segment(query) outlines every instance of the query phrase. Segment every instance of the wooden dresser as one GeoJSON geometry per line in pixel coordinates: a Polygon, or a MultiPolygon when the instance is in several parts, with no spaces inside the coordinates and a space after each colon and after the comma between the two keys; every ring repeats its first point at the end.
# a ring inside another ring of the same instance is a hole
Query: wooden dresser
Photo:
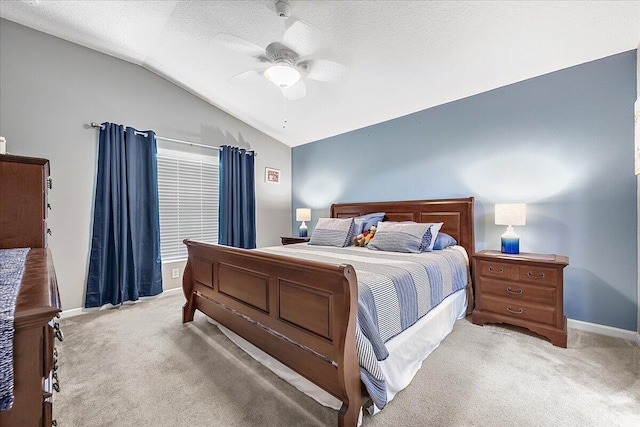
{"type": "Polygon", "coordinates": [[[13,351],[14,369],[14,403],[9,411],[0,411],[0,427],[50,427],[56,423],[52,419],[52,392],[59,389],[54,342],[56,337],[61,340],[62,334],[54,318],[62,310],[51,252],[47,248],[47,193],[50,185],[48,160],[35,158],[6,155],[0,155],[0,249],[7,248],[30,247],[15,307],[13,351]]]}
{"type": "Polygon", "coordinates": [[[49,175],[49,163],[47,159],[7,155],[0,155],[0,248],[33,247],[47,247],[47,235],[49,231],[46,221],[48,208],[47,191],[52,182],[49,175]]]}
{"type": "Polygon", "coordinates": [[[0,427],[18,426],[23,427],[52,425],[52,389],[57,386],[57,362],[54,357],[54,344],[55,336],[58,331],[52,319],[61,311],[61,307],[52,257],[48,249],[32,248],[28,254],[16,305],[14,323],[14,345],[13,349],[14,367],[14,405],[9,411],[0,411],[0,427]]]}
{"type": "Polygon", "coordinates": [[[548,338],[555,346],[567,347],[566,317],[563,312],[563,269],[570,263],[566,256],[548,254],[521,253],[516,255],[504,254],[498,251],[482,251],[471,256],[476,296],[476,305],[472,315],[473,323],[481,325],[488,323],[507,323],[526,328],[548,338]]]}

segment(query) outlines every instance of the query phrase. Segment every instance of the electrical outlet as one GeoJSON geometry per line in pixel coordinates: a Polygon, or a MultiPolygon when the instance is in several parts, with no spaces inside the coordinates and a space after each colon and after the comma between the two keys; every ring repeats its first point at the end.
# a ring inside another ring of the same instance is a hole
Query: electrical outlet
{"type": "Polygon", "coordinates": [[[173,279],[178,278],[180,273],[179,268],[176,268],[172,269],[172,274],[171,276],[173,279]]]}

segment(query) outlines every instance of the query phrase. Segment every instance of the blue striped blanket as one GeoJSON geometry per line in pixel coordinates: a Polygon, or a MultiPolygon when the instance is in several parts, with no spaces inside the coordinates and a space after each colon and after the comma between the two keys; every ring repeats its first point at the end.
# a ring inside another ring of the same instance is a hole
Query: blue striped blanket
{"type": "Polygon", "coordinates": [[[380,368],[379,362],[385,360],[389,354],[385,343],[415,323],[451,294],[466,287],[468,280],[468,271],[466,255],[460,250],[453,248],[418,254],[375,251],[360,247],[352,247],[340,248],[299,244],[259,249],[266,252],[334,264],[348,263],[354,267],[358,281],[358,306],[356,336],[356,342],[362,380],[376,406],[381,409],[386,405],[387,397],[385,379],[380,368]]]}
{"type": "Polygon", "coordinates": [[[13,390],[14,381],[13,370],[13,351],[14,319],[15,307],[25,264],[28,248],[18,249],[0,249],[0,411],[10,410],[14,401],[13,390]]]}

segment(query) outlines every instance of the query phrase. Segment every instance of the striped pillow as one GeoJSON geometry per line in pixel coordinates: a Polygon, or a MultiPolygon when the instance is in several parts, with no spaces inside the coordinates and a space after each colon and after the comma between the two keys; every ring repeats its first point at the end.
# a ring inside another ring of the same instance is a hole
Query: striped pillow
{"type": "Polygon", "coordinates": [[[426,223],[404,222],[379,222],[375,236],[369,243],[368,248],[375,250],[410,253],[419,253],[432,251],[436,236],[443,223],[426,223]]]}
{"type": "Polygon", "coordinates": [[[343,219],[337,218],[319,218],[319,219],[312,233],[309,243],[311,245],[329,246],[346,247],[351,243],[354,230],[354,223],[353,218],[347,218],[343,219]]]}

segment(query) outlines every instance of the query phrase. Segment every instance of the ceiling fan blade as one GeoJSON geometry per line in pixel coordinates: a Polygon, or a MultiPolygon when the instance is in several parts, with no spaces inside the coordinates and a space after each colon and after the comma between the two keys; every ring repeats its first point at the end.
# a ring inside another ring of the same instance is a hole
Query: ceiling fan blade
{"type": "Polygon", "coordinates": [[[294,51],[300,56],[305,56],[314,52],[319,47],[319,34],[317,29],[304,21],[295,21],[286,31],[283,36],[282,43],[294,51]]]}
{"type": "Polygon", "coordinates": [[[225,33],[221,33],[216,35],[213,39],[215,42],[226,48],[242,53],[248,54],[254,56],[262,55],[265,53],[265,49],[247,40],[225,33]]]}
{"type": "Polygon", "coordinates": [[[338,81],[345,77],[348,72],[348,67],[344,65],[331,61],[318,59],[320,60],[309,60],[298,62],[298,67],[304,71],[307,78],[314,80],[330,82],[338,81]]]}
{"type": "Polygon", "coordinates": [[[290,87],[286,88],[282,88],[282,92],[286,99],[291,100],[297,100],[303,98],[306,94],[306,87],[303,81],[299,81],[294,85],[290,87]]]}
{"type": "Polygon", "coordinates": [[[266,80],[263,74],[264,70],[262,69],[256,69],[254,70],[246,71],[238,74],[227,80],[231,83],[240,85],[260,83],[266,80]]]}

